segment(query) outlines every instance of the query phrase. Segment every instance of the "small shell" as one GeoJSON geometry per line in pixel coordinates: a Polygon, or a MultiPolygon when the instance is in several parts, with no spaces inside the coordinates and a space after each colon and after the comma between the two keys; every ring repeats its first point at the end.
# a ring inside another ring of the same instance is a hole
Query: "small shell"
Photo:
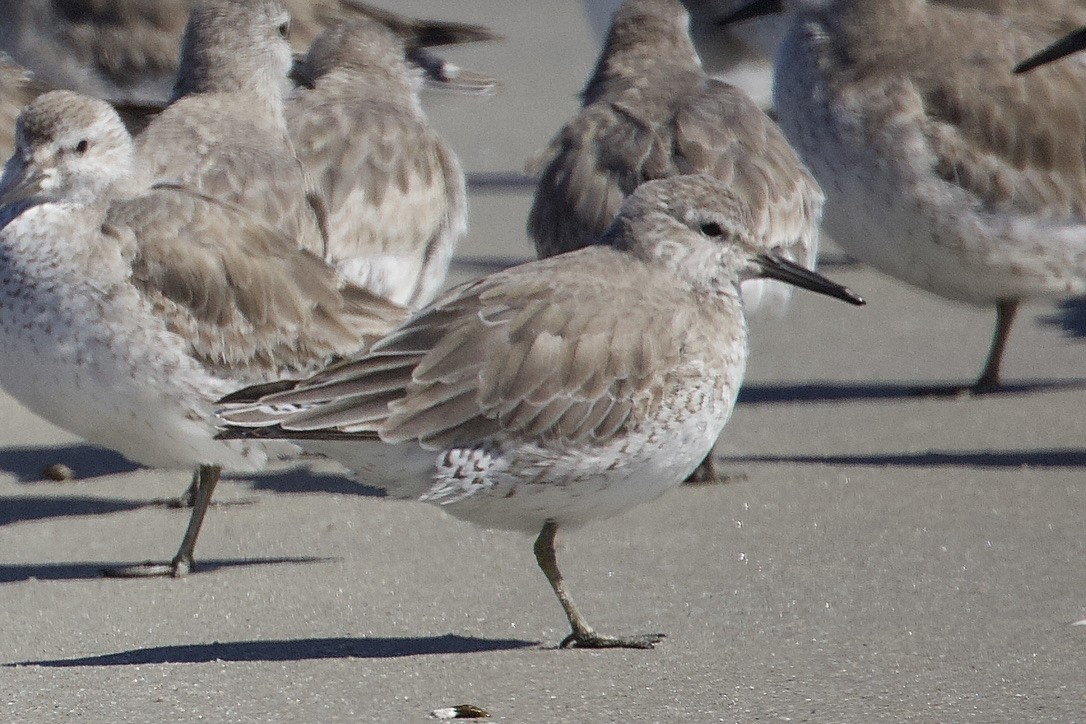
{"type": "Polygon", "coordinates": [[[443,720],[456,719],[479,718],[491,718],[490,713],[479,707],[469,704],[463,704],[452,707],[442,708],[433,710],[430,714],[434,718],[443,720]]]}

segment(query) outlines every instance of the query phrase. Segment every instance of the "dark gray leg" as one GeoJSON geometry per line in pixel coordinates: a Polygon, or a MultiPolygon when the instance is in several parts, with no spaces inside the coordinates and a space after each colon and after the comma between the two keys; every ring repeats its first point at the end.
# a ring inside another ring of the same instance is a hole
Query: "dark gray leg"
{"type": "Polygon", "coordinates": [[[543,572],[563,607],[571,626],[572,632],[560,643],[560,648],[576,647],[583,648],[631,648],[646,649],[651,648],[666,636],[662,634],[651,634],[630,638],[619,638],[600,635],[585,620],[565,589],[564,581],[557,565],[554,541],[558,527],[554,521],[548,521],[543,527],[534,544],[534,550],[538,565],[543,572]]]}
{"type": "Polygon", "coordinates": [[[221,472],[221,466],[201,465],[198,472],[199,482],[193,504],[193,511],[181,545],[171,564],[170,575],[177,578],[195,570],[194,551],[197,538],[212,497],[213,492],[218,482],[221,472]]]}
{"type": "Polygon", "coordinates": [[[980,376],[969,391],[974,394],[983,394],[1001,391],[1000,370],[1002,358],[1013,322],[1019,306],[1019,300],[999,302],[997,306],[997,322],[986,364],[980,376]]]}
{"type": "Polygon", "coordinates": [[[198,468],[193,479],[195,487],[190,520],[178,552],[169,564],[149,563],[103,570],[104,575],[112,577],[147,577],[166,576],[181,577],[195,570],[194,549],[199,532],[221,473],[221,466],[203,465],[198,468]]]}

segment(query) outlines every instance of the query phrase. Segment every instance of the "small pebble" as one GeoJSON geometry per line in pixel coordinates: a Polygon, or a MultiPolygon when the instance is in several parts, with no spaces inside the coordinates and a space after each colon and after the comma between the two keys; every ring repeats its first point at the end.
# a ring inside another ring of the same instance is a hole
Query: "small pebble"
{"type": "Polygon", "coordinates": [[[42,470],[41,475],[42,479],[61,482],[74,480],[76,476],[73,470],[63,463],[57,463],[47,466],[42,470]]]}

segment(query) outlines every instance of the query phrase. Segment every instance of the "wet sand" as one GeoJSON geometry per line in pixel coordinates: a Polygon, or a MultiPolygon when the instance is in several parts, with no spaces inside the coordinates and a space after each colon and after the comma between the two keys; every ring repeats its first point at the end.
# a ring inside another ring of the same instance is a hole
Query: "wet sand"
{"type": "MultiPolygon", "coordinates": [[[[654,651],[555,651],[567,626],[523,536],[482,530],[425,505],[382,500],[326,462],[279,468],[265,475],[223,481],[216,498],[231,504],[211,510],[196,553],[201,570],[183,580],[111,580],[98,577],[99,567],[169,556],[188,514],[150,504],[184,490],[187,473],[143,470],[39,421],[6,397],[0,397],[0,610],[0,721],[427,721],[430,710],[465,703],[483,707],[498,721],[1075,721],[1086,709],[1086,609],[1086,441],[1086,343],[1051,323],[1054,305],[1027,306],[1013,332],[1004,368],[1012,393],[983,399],[916,398],[915,384],[969,382],[986,351],[993,315],[911,290],[848,261],[830,247],[823,270],[868,297],[869,307],[856,309],[798,291],[785,318],[754,325],[751,363],[741,401],[717,448],[731,484],[680,488],[655,503],[560,537],[559,559],[573,593],[591,621],[613,634],[665,631],[669,637],[654,651]],[[40,469],[58,461],[74,468],[78,481],[40,482],[40,469]]],[[[447,8],[447,16],[492,24],[508,41],[448,53],[464,65],[503,78],[503,91],[490,100],[428,95],[427,110],[475,177],[517,171],[571,113],[596,51],[577,4],[508,4],[477,0],[447,8]]],[[[475,185],[468,232],[451,277],[463,280],[531,255],[524,229],[531,189],[475,185]]],[[[433,14],[441,8],[416,0],[396,6],[404,13],[433,14]]]]}

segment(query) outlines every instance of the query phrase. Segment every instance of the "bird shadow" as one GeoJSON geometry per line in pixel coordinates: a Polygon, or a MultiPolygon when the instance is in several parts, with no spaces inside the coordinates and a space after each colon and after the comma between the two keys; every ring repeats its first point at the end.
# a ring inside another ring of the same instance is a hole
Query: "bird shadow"
{"type": "Polygon", "coordinates": [[[16,662],[4,666],[80,667],[85,666],[123,666],[180,663],[245,662],[280,662],[322,659],[381,659],[413,656],[480,653],[537,647],[539,642],[516,639],[489,639],[448,634],[441,636],[419,637],[355,637],[311,638],[288,640],[242,641],[153,647],[102,655],[77,658],[16,662]]]}
{"type": "Polygon", "coordinates": [[[83,479],[128,473],[140,470],[141,466],[131,462],[119,454],[104,448],[83,444],[72,444],[46,447],[0,447],[0,472],[5,472],[13,476],[20,482],[34,482],[42,480],[42,471],[50,465],[62,463],[70,467],[78,479],[83,479]]]}
{"type": "Polygon", "coordinates": [[[878,467],[957,468],[1015,469],[1020,468],[1075,468],[1086,467],[1086,449],[1055,448],[1051,449],[996,451],[987,450],[965,451],[941,451],[935,450],[913,453],[862,455],[775,455],[729,456],[725,460],[730,463],[784,463],[818,465],[878,467]]]}
{"type": "Polygon", "coordinates": [[[155,505],[153,502],[98,498],[87,496],[34,496],[19,495],[0,497],[0,527],[14,523],[55,518],[103,515],[131,511],[155,505]]]}
{"type": "Polygon", "coordinates": [[[231,480],[245,482],[255,490],[283,494],[298,494],[325,493],[371,497],[386,497],[387,493],[384,489],[356,481],[346,474],[317,473],[305,467],[294,467],[289,469],[272,473],[263,473],[242,478],[231,476],[231,480]]]}
{"type": "Polygon", "coordinates": [[[1086,338],[1086,297],[1077,297],[1070,299],[1062,300],[1056,304],[1056,310],[1054,314],[1038,317],[1038,323],[1059,328],[1063,333],[1065,337],[1076,338],[1086,338]]]}
{"type": "MultiPolygon", "coordinates": [[[[963,384],[878,383],[795,383],[777,384],[745,384],[739,392],[738,403],[745,405],[784,404],[802,402],[858,402],[878,400],[914,400],[928,398],[970,396],[963,392],[963,384]]],[[[1049,379],[1006,383],[1001,390],[983,395],[983,397],[1000,397],[1047,392],[1086,389],[1086,379],[1049,379]]]]}
{"type": "MultiPolygon", "coordinates": [[[[0,564],[0,583],[10,583],[34,580],[64,581],[69,580],[102,579],[104,570],[124,568],[133,565],[129,562],[121,563],[115,562],[89,561],[83,562],[13,564],[0,564]]],[[[221,569],[273,565],[308,564],[334,561],[332,557],[303,557],[250,558],[244,559],[198,559],[196,572],[189,575],[200,575],[214,572],[221,569]]]]}

